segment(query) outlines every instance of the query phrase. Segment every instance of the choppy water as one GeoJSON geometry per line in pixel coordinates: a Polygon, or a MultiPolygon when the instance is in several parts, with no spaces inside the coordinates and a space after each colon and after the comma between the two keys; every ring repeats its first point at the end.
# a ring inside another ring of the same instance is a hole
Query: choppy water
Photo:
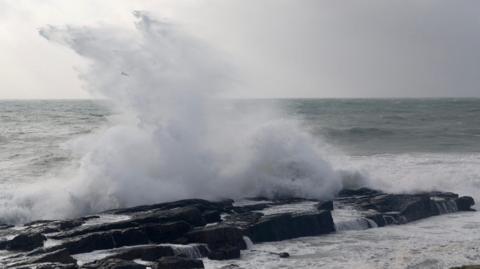
{"type": "MultiPolygon", "coordinates": [[[[305,127],[320,141],[325,142],[329,155],[325,157],[338,169],[356,169],[368,175],[372,186],[394,192],[437,189],[471,195],[480,201],[480,99],[456,99],[342,100],[314,100],[292,99],[288,100],[252,100],[239,102],[248,105],[262,106],[262,102],[275,103],[281,107],[285,115],[301,119],[305,127]]],[[[450,216],[442,216],[403,226],[342,233],[325,237],[301,239],[272,244],[257,245],[254,251],[246,252],[243,260],[237,262],[251,268],[311,268],[321,266],[328,268],[344,268],[348,266],[359,268],[429,268],[444,268],[451,265],[480,262],[480,256],[476,242],[478,238],[470,236],[480,230],[480,218],[477,213],[463,213],[450,216]],[[280,261],[261,252],[270,249],[289,251],[294,256],[290,259],[280,261]]],[[[56,172],[67,166],[75,166],[79,159],[70,149],[69,144],[72,139],[94,132],[101,132],[103,127],[107,126],[112,113],[104,103],[89,101],[0,101],[0,203],[4,205],[10,196],[8,191],[22,185],[55,176],[56,172]]],[[[222,263],[211,262],[207,266],[214,268],[222,263]]]]}
{"type": "MultiPolygon", "coordinates": [[[[285,100],[257,100],[241,101],[240,104],[260,106],[264,103],[273,103],[282,108],[286,115],[302,119],[306,128],[333,148],[341,152],[342,158],[348,158],[348,162],[336,163],[340,166],[353,166],[362,169],[371,174],[383,173],[377,169],[389,171],[384,175],[400,174],[409,175],[413,167],[418,173],[421,167],[429,171],[439,166],[457,167],[462,170],[459,176],[466,176],[472,180],[477,176],[472,169],[480,163],[480,107],[480,99],[391,99],[387,100],[365,99],[287,99],[285,100]]],[[[105,103],[92,101],[0,101],[0,170],[0,182],[20,182],[33,180],[73,161],[71,154],[65,144],[73,138],[92,132],[108,124],[108,116],[112,115],[105,103]]],[[[448,175],[454,173],[449,169],[448,175]]]]}
{"type": "Polygon", "coordinates": [[[91,101],[0,101],[0,171],[0,184],[8,182],[12,183],[29,182],[45,175],[62,166],[69,165],[73,157],[69,151],[64,147],[66,143],[76,137],[92,132],[106,123],[106,116],[110,113],[104,104],[91,101]]]}
{"type": "Polygon", "coordinates": [[[352,154],[363,155],[369,155],[387,153],[395,154],[402,153],[456,153],[480,152],[480,100],[476,99],[400,99],[380,100],[370,99],[310,100],[300,99],[298,100],[284,100],[283,104],[306,120],[308,125],[314,133],[326,138],[328,142],[337,146],[352,154]]]}
{"type": "Polygon", "coordinates": [[[237,264],[245,268],[326,268],[331,269],[350,268],[369,269],[373,268],[392,269],[442,269],[461,265],[476,264],[480,263],[480,252],[478,230],[480,226],[480,219],[477,213],[467,212],[440,216],[401,226],[393,226],[357,231],[350,231],[317,237],[308,237],[272,243],[256,244],[252,249],[244,251],[242,259],[226,261],[212,261],[205,258],[206,268],[217,268],[229,264],[237,264]],[[288,252],[292,255],[287,259],[281,259],[270,253],[288,252]]]}

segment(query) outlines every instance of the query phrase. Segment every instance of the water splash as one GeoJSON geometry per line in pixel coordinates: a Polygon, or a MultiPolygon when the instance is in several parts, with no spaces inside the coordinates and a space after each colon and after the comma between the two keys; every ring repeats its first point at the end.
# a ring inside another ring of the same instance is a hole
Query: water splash
{"type": "Polygon", "coordinates": [[[248,249],[252,249],[254,245],[254,244],[251,239],[247,236],[244,236],[243,239],[247,248],[248,249]]]}
{"type": "Polygon", "coordinates": [[[335,171],[322,156],[322,146],[302,129],[296,120],[286,118],[271,107],[252,108],[243,106],[217,98],[230,84],[233,69],[206,45],[190,37],[173,24],[157,21],[142,12],[134,12],[137,19],[135,30],[101,27],[44,27],[39,33],[47,39],[65,45],[89,61],[88,67],[80,72],[87,89],[95,95],[105,97],[112,103],[117,115],[107,130],[86,136],[71,143],[72,149],[80,158],[79,165],[68,174],[69,180],[54,179],[20,189],[13,197],[13,214],[3,216],[6,221],[74,216],[112,208],[193,197],[212,199],[227,197],[264,196],[268,197],[289,196],[329,199],[342,187],[342,178],[348,173],[335,171]]]}

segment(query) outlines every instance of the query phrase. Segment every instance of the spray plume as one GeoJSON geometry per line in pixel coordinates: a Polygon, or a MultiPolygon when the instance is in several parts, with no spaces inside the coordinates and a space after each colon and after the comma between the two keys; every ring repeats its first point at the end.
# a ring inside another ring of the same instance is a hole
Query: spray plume
{"type": "Polygon", "coordinates": [[[23,209],[7,216],[22,220],[51,217],[69,217],[119,207],[194,197],[211,199],[256,196],[289,196],[328,199],[341,189],[345,172],[337,172],[323,159],[318,142],[300,128],[297,121],[281,117],[270,108],[245,108],[215,97],[229,87],[229,78],[232,69],[205,45],[184,33],[175,25],[154,20],[143,12],[134,12],[137,19],[135,30],[101,27],[46,27],[39,32],[44,38],[67,46],[89,60],[89,66],[81,75],[89,91],[110,100],[119,114],[114,124],[101,132],[82,138],[74,143],[74,151],[81,155],[79,168],[71,179],[63,181],[54,180],[20,191],[14,200],[23,209]]]}

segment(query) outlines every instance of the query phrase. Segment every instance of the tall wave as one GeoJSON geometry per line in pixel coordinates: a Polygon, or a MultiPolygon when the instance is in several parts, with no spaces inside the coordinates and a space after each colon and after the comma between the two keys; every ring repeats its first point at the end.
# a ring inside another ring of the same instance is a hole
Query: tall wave
{"type": "Polygon", "coordinates": [[[80,72],[87,89],[94,94],[109,99],[118,114],[107,129],[72,142],[73,151],[80,156],[80,165],[69,176],[69,180],[54,179],[23,188],[15,194],[13,202],[18,209],[0,212],[0,216],[9,221],[24,221],[29,219],[74,216],[117,207],[194,197],[214,199],[219,198],[238,198],[248,196],[291,196],[328,199],[342,188],[342,179],[363,178],[357,174],[335,171],[322,156],[322,145],[299,127],[298,122],[278,115],[273,108],[246,109],[217,98],[230,84],[232,68],[203,43],[189,36],[173,24],[158,21],[141,12],[134,12],[136,19],[135,30],[104,27],[44,27],[39,33],[47,39],[67,46],[80,55],[88,59],[88,68],[80,72]]]}

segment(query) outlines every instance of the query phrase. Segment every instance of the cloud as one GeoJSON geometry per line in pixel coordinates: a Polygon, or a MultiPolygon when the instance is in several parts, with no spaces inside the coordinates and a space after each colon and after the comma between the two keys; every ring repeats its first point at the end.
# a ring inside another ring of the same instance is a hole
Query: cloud
{"type": "MultiPolygon", "coordinates": [[[[79,64],[79,60],[54,46],[41,45],[40,37],[32,35],[30,31],[47,24],[59,25],[70,24],[82,25],[103,24],[114,24],[123,27],[132,27],[132,10],[146,10],[155,16],[165,17],[209,43],[228,56],[241,72],[241,82],[231,96],[252,97],[369,97],[480,96],[479,86],[480,54],[477,49],[480,44],[480,2],[463,0],[453,2],[445,0],[403,1],[363,0],[335,1],[321,0],[262,0],[247,2],[242,0],[156,1],[58,1],[4,0],[0,5],[11,5],[0,16],[2,38],[12,42],[9,47],[0,41],[0,49],[10,56],[6,60],[9,72],[14,74],[0,80],[1,89],[11,88],[10,95],[16,95],[21,88],[26,92],[21,96],[30,96],[29,90],[31,85],[20,81],[32,80],[36,73],[44,69],[44,64],[39,67],[39,62],[47,63],[53,73],[67,72],[68,76],[53,76],[42,81],[42,76],[36,78],[33,84],[39,85],[38,96],[50,97],[55,94],[67,97],[83,94],[72,70],[66,71],[73,65],[79,64]],[[71,84],[70,90],[60,89],[59,85],[64,88],[71,84]],[[22,71],[31,69],[30,74],[22,71]]],[[[0,97],[8,96],[7,91],[1,90],[0,97]]]]}
{"type": "Polygon", "coordinates": [[[257,1],[254,8],[239,1],[231,1],[212,9],[208,17],[198,21],[209,20],[209,25],[219,25],[217,29],[211,30],[217,39],[223,38],[245,68],[259,95],[270,96],[342,97],[386,97],[405,96],[409,97],[438,96],[480,96],[477,88],[479,84],[480,54],[477,49],[480,44],[480,2],[468,1],[392,1],[371,0],[367,1],[312,1],[265,0],[257,1]]]}

